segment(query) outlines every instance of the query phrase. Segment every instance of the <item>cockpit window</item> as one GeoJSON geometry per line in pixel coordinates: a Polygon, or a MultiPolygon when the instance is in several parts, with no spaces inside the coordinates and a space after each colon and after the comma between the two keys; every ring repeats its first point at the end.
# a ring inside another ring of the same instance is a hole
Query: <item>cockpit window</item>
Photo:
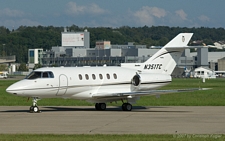
{"type": "Polygon", "coordinates": [[[48,72],[49,79],[50,78],[54,78],[54,76],[52,72],[48,72]]]}
{"type": "Polygon", "coordinates": [[[53,73],[49,71],[45,72],[42,72],[34,71],[30,73],[26,78],[27,79],[31,79],[44,78],[54,78],[54,77],[53,73]]]}
{"type": "Polygon", "coordinates": [[[36,72],[34,71],[30,73],[26,78],[27,79],[32,79],[41,78],[41,72],[36,72]]]}
{"type": "Polygon", "coordinates": [[[48,78],[49,76],[48,77],[48,72],[43,72],[42,74],[42,78],[48,78]]]}

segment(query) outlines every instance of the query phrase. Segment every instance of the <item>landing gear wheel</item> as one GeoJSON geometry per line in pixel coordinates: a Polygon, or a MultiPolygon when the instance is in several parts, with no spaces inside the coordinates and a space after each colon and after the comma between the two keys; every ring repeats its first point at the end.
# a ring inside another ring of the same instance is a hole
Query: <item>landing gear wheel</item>
{"type": "Polygon", "coordinates": [[[30,108],[30,112],[33,112],[34,107],[32,105],[30,108]]]}
{"type": "Polygon", "coordinates": [[[123,103],[122,108],[123,111],[131,111],[132,109],[132,105],[129,103],[123,103]]]}
{"type": "Polygon", "coordinates": [[[123,103],[122,106],[122,110],[125,111],[126,111],[125,106],[126,108],[126,103],[123,103]]]}
{"type": "Polygon", "coordinates": [[[96,103],[95,105],[95,109],[97,110],[101,109],[99,107],[99,103],[96,103]]]}
{"type": "Polygon", "coordinates": [[[132,105],[129,103],[127,103],[126,106],[126,111],[131,111],[132,109],[132,105]]]}
{"type": "Polygon", "coordinates": [[[104,103],[96,103],[95,106],[96,111],[97,110],[101,110],[102,111],[106,109],[106,104],[104,103]]]}
{"type": "Polygon", "coordinates": [[[35,113],[39,112],[39,109],[36,105],[34,108],[33,106],[33,110],[35,113]]]}
{"type": "Polygon", "coordinates": [[[105,110],[106,108],[106,104],[104,103],[99,103],[99,109],[101,110],[105,110]]]}
{"type": "Polygon", "coordinates": [[[32,106],[31,105],[30,110],[31,113],[35,113],[40,112],[38,107],[36,106],[32,106]]]}

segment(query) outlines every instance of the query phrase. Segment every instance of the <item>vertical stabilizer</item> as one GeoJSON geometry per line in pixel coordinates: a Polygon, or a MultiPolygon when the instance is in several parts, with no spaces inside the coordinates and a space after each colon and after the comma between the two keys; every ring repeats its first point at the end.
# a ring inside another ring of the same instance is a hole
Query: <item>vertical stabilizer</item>
{"type": "Polygon", "coordinates": [[[169,74],[171,75],[181,55],[185,48],[188,48],[187,45],[189,42],[193,34],[194,33],[180,33],[168,43],[161,49],[157,52],[150,58],[145,62],[144,62],[142,67],[144,72],[145,71],[146,71],[154,73],[158,73],[169,74]]]}

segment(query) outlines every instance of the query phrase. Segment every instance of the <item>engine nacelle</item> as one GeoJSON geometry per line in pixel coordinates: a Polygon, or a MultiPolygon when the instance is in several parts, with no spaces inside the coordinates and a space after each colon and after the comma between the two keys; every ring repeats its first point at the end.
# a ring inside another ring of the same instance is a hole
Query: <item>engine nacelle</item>
{"type": "Polygon", "coordinates": [[[166,85],[170,83],[171,81],[171,77],[170,75],[162,74],[156,74],[144,73],[138,74],[139,73],[135,74],[131,80],[131,91],[144,91],[158,88],[166,85]]]}
{"type": "Polygon", "coordinates": [[[131,85],[132,84],[135,86],[139,86],[141,82],[141,79],[139,74],[138,74],[134,75],[134,76],[131,81],[131,85]]]}

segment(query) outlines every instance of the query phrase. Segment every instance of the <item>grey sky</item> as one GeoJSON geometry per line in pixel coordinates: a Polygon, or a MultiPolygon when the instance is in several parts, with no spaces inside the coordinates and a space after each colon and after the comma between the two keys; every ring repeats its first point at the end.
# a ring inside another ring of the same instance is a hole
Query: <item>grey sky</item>
{"type": "Polygon", "coordinates": [[[46,26],[52,25],[53,26],[70,26],[74,24],[82,27],[86,26],[91,27],[97,27],[101,26],[108,27],[119,27],[123,26],[140,27],[145,25],[150,26],[159,26],[202,27],[200,26],[209,27],[225,27],[224,9],[225,1],[223,0],[183,0],[139,0],[141,1],[133,0],[63,0],[0,0],[0,26],[4,26],[10,29],[17,28],[22,25],[25,26],[35,26],[39,25],[46,26]]]}

